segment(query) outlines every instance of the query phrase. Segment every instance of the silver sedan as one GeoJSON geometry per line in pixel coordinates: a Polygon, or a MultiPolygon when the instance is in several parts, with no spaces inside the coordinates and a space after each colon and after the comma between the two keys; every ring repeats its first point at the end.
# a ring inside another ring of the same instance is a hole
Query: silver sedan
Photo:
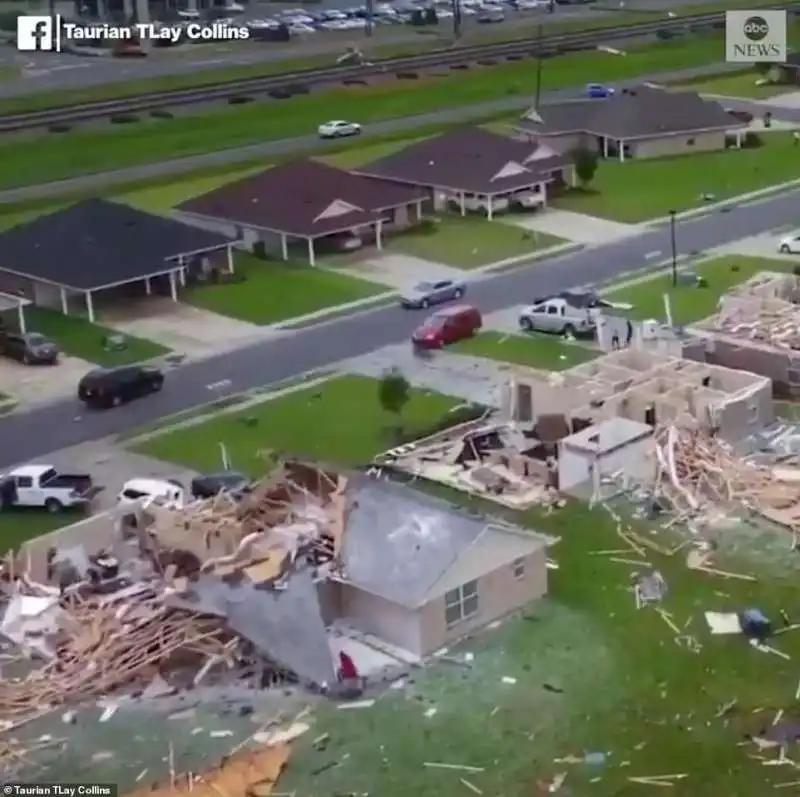
{"type": "Polygon", "coordinates": [[[425,309],[433,305],[461,298],[466,293],[466,283],[452,280],[442,280],[440,281],[422,282],[401,293],[401,306],[410,309],[425,309]]]}

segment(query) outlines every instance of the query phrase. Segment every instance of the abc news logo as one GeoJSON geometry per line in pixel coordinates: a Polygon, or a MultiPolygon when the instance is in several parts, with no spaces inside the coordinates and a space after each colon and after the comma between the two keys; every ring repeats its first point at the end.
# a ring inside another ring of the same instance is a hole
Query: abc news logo
{"type": "Polygon", "coordinates": [[[764,60],[774,60],[781,57],[783,50],[778,42],[769,41],[772,30],[768,22],[762,15],[752,15],[745,20],[742,29],[744,40],[740,43],[734,45],[734,52],[741,57],[755,61],[764,60]]]}

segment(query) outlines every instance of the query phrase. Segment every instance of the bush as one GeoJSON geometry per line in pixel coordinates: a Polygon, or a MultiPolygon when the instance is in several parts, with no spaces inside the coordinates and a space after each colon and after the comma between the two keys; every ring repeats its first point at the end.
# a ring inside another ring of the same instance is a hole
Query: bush
{"type": "Polygon", "coordinates": [[[454,64],[450,66],[451,71],[452,70],[467,70],[470,68],[470,64],[464,63],[460,64],[454,64]]]}
{"type": "Polygon", "coordinates": [[[289,92],[293,95],[305,95],[310,93],[310,87],[305,84],[293,84],[286,87],[289,92]]]}
{"type": "Polygon", "coordinates": [[[742,148],[757,148],[762,146],[763,142],[760,136],[756,133],[749,131],[745,134],[742,143],[742,148]]]}
{"type": "Polygon", "coordinates": [[[274,99],[286,99],[291,98],[291,94],[284,89],[275,89],[275,90],[268,92],[269,96],[274,99]]]}
{"type": "Polygon", "coordinates": [[[666,41],[672,39],[674,35],[673,31],[666,29],[659,29],[656,33],[656,38],[662,41],[666,41]]]}
{"type": "Polygon", "coordinates": [[[174,118],[174,114],[168,110],[160,109],[156,109],[158,110],[151,111],[149,115],[155,119],[160,119],[169,120],[174,118]]]}
{"type": "Polygon", "coordinates": [[[227,101],[229,105],[241,105],[246,104],[253,101],[252,97],[241,95],[229,97],[227,101]]]}
{"type": "Polygon", "coordinates": [[[126,114],[115,114],[110,117],[110,122],[113,124],[127,124],[134,123],[139,121],[139,117],[133,114],[126,114]]]}
{"type": "Polygon", "coordinates": [[[474,404],[461,407],[452,412],[445,413],[436,421],[424,427],[411,430],[406,430],[401,433],[398,440],[398,446],[407,443],[436,434],[461,424],[481,418],[488,411],[485,405],[474,404]]]}
{"type": "Polygon", "coordinates": [[[360,79],[347,79],[342,81],[343,86],[364,86],[369,85],[367,80],[360,79]]]}
{"type": "Polygon", "coordinates": [[[794,276],[799,277],[800,277],[800,265],[796,265],[795,267],[794,265],[792,272],[794,276]]]}
{"type": "Polygon", "coordinates": [[[417,80],[419,77],[418,73],[414,72],[397,72],[396,75],[397,78],[403,80],[417,80]]]}
{"type": "Polygon", "coordinates": [[[48,132],[59,134],[60,133],[66,133],[71,131],[71,126],[63,123],[59,123],[48,126],[48,132]]]}

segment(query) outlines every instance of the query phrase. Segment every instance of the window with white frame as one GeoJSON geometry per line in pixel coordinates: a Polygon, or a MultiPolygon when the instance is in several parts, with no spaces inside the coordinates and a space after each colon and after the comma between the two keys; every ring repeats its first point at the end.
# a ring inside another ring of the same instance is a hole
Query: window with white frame
{"type": "Polygon", "coordinates": [[[515,580],[523,580],[525,576],[525,558],[518,558],[513,562],[512,567],[513,576],[515,580]]]}
{"type": "Polygon", "coordinates": [[[478,594],[478,583],[476,579],[445,593],[445,613],[446,625],[448,630],[461,622],[469,619],[477,615],[479,607],[478,594]]]}

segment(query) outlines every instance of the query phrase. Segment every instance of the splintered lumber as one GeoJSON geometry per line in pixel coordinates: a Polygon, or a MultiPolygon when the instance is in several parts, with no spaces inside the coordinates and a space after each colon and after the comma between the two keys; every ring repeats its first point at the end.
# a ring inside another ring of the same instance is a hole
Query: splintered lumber
{"type": "Polygon", "coordinates": [[[244,797],[249,794],[256,794],[260,797],[266,797],[272,793],[291,755],[291,747],[287,745],[277,745],[229,758],[216,768],[200,773],[187,773],[176,777],[174,786],[169,784],[159,785],[152,788],[139,789],[128,793],[125,797],[166,797],[191,793],[195,797],[244,797]]]}

